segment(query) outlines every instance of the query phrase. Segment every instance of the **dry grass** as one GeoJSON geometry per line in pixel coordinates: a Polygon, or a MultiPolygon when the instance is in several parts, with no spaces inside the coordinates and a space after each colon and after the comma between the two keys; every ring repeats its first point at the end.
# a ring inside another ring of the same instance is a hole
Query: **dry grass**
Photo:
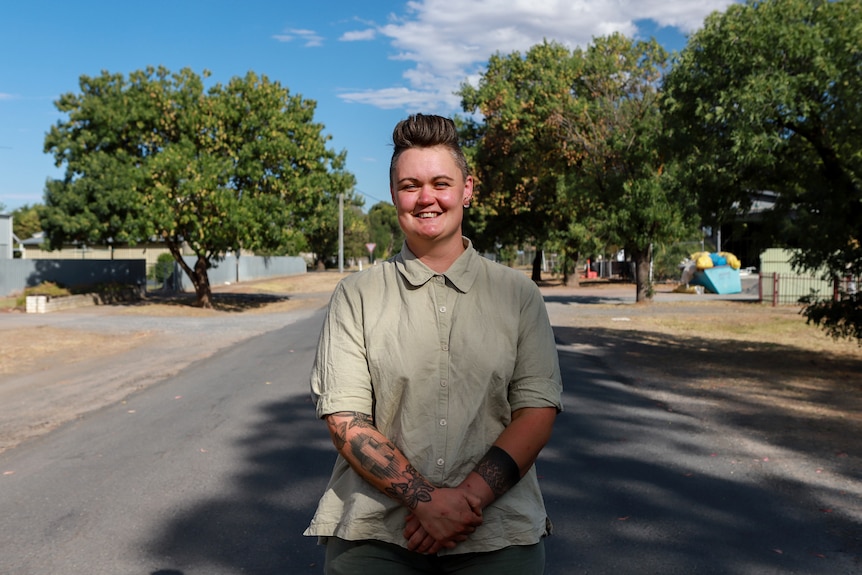
{"type": "Polygon", "coordinates": [[[15,337],[4,337],[4,342],[0,349],[0,375],[8,375],[36,371],[59,364],[84,362],[99,356],[103,356],[130,350],[144,342],[151,334],[144,332],[133,333],[120,337],[83,331],[44,326],[15,330],[15,337]]]}
{"type": "MultiPolygon", "coordinates": [[[[346,275],[332,272],[314,272],[279,279],[217,287],[213,289],[215,309],[202,309],[194,306],[195,297],[190,294],[171,296],[153,296],[135,304],[126,304],[114,307],[111,312],[122,315],[137,315],[159,317],[210,317],[233,313],[269,313],[288,312],[312,306],[318,307],[325,304],[338,281],[346,275]]],[[[88,331],[42,326],[14,329],[14,337],[6,336],[0,350],[0,375],[20,374],[39,370],[47,365],[46,361],[50,358],[50,365],[61,363],[80,363],[99,356],[105,356],[133,349],[151,336],[145,332],[134,333],[121,338],[88,331]]],[[[6,332],[0,322],[0,335],[6,332]]]]}

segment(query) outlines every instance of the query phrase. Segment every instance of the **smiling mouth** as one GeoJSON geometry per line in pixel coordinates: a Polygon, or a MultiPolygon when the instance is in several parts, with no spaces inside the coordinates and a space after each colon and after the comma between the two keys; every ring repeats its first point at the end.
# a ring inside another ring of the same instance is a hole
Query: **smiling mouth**
{"type": "Polygon", "coordinates": [[[441,214],[438,213],[426,212],[422,213],[420,213],[415,216],[420,219],[432,219],[437,217],[441,214]]]}

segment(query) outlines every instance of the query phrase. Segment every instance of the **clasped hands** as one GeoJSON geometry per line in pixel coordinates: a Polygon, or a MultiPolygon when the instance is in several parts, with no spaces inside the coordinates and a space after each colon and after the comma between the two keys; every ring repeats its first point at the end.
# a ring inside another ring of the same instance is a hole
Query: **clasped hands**
{"type": "Polygon", "coordinates": [[[464,541],[481,525],[483,520],[481,502],[479,497],[462,488],[438,488],[433,491],[431,500],[427,502],[420,502],[407,517],[403,534],[411,551],[427,554],[433,554],[443,549],[450,549],[464,541]]]}

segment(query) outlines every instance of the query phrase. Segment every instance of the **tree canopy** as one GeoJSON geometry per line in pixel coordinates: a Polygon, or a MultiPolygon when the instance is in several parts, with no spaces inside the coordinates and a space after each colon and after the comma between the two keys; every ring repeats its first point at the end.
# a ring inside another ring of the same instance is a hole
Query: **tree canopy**
{"type": "Polygon", "coordinates": [[[601,242],[626,248],[637,263],[637,300],[651,298],[648,273],[652,243],[676,239],[687,227],[688,201],[669,177],[662,145],[664,128],[659,105],[659,83],[667,61],[667,53],[654,41],[635,41],[617,34],[594,40],[588,48],[571,51],[558,44],[545,42],[530,49],[526,55],[493,56],[477,87],[463,85],[461,93],[465,112],[480,112],[484,120],[466,128],[468,142],[475,142],[472,158],[478,172],[480,205],[484,208],[487,230],[502,230],[518,239],[554,240],[577,259],[580,250],[593,250],[601,242]]]}
{"type": "Polygon", "coordinates": [[[397,211],[393,204],[385,202],[379,202],[371,207],[367,215],[368,219],[369,235],[370,242],[376,244],[373,253],[375,258],[386,259],[399,252],[405,239],[398,222],[397,211]]]}
{"type": "Polygon", "coordinates": [[[26,204],[10,212],[13,218],[13,233],[22,241],[30,238],[35,234],[42,230],[38,212],[39,206],[26,204]]]}
{"type": "Polygon", "coordinates": [[[57,165],[66,167],[64,178],[47,182],[45,206],[39,213],[50,245],[56,248],[69,241],[103,243],[107,241],[137,243],[154,237],[163,240],[194,285],[200,306],[211,306],[207,270],[228,252],[243,249],[270,252],[289,246],[324,201],[353,188],[353,176],[344,170],[345,154],[328,150],[322,124],[312,121],[316,104],[253,72],[205,90],[202,77],[186,68],[175,74],[164,68],[149,68],[124,75],[104,72],[98,77],[80,77],[80,93],[63,94],[55,106],[67,116],[53,127],[45,138],[45,151],[53,154],[57,165]],[[189,267],[180,255],[184,242],[196,256],[196,263],[189,267]]]}
{"type": "MultiPolygon", "coordinates": [[[[783,232],[774,239],[795,250],[794,263],[798,269],[825,273],[830,277],[862,276],[862,98],[862,0],[750,0],[708,17],[703,28],[692,36],[666,80],[666,114],[682,169],[680,178],[700,194],[702,215],[720,224],[746,208],[755,192],[767,190],[777,193],[778,202],[772,216],[783,232]]],[[[862,336],[862,322],[848,321],[847,304],[839,301],[808,307],[809,318],[833,330],[833,334],[862,336]]],[[[860,300],[846,295],[855,305],[858,319],[860,300]]]]}

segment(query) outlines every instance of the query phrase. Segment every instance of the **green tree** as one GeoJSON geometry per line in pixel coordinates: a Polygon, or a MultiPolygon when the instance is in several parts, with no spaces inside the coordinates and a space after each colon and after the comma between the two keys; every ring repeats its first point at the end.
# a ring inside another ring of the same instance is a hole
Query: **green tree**
{"type": "Polygon", "coordinates": [[[660,106],[660,82],[668,61],[668,54],[655,40],[635,41],[619,34],[597,39],[584,50],[575,50],[575,57],[582,61],[581,71],[573,85],[572,102],[558,120],[563,139],[567,146],[578,153],[575,174],[578,188],[585,189],[601,208],[601,234],[607,242],[622,246],[635,264],[636,302],[649,301],[652,296],[650,269],[654,244],[676,240],[695,224],[691,221],[688,197],[676,183],[664,152],[664,126],[660,106]]]}
{"type": "Polygon", "coordinates": [[[553,231],[566,229],[577,206],[558,197],[559,181],[569,156],[567,150],[560,147],[557,130],[550,122],[566,103],[571,85],[577,75],[570,53],[563,45],[547,42],[533,47],[525,54],[492,55],[477,87],[465,83],[459,92],[464,112],[481,114],[482,121],[461,120],[461,133],[477,184],[475,208],[467,215],[471,225],[478,232],[477,247],[491,251],[502,245],[518,245],[526,241],[533,241],[538,247],[532,276],[535,281],[540,281],[541,246],[549,241],[553,231]]]}
{"type": "Polygon", "coordinates": [[[375,244],[374,253],[374,258],[386,259],[400,251],[404,238],[403,233],[398,222],[397,212],[393,204],[386,202],[379,202],[371,207],[368,214],[369,241],[375,244]]]}
{"type": "Polygon", "coordinates": [[[266,252],[285,246],[295,239],[299,222],[313,213],[324,199],[324,189],[333,194],[353,186],[353,177],[343,169],[346,154],[327,150],[322,124],[313,122],[314,102],[289,93],[287,88],[251,72],[205,90],[202,78],[187,68],[175,74],[161,67],[132,72],[128,77],[104,72],[98,77],[81,76],[79,93],[64,93],[55,104],[67,116],[53,127],[45,139],[45,151],[53,154],[58,166],[66,165],[64,178],[47,182],[45,207],[39,212],[51,247],[56,248],[69,241],[134,243],[153,237],[161,238],[194,285],[199,306],[211,307],[211,292],[207,271],[229,251],[248,250],[266,252]],[[197,258],[190,267],[181,256],[184,243],[197,258]]]}
{"type": "MultiPolygon", "coordinates": [[[[337,259],[339,236],[339,202],[337,194],[324,192],[325,200],[316,206],[315,210],[302,222],[302,228],[313,256],[313,267],[320,269],[324,268],[328,262],[333,262],[337,259]]],[[[356,222],[362,218],[360,209],[364,202],[362,198],[352,194],[345,194],[343,216],[345,251],[345,256],[349,256],[350,252],[356,252],[350,245],[351,233],[355,233],[356,228],[365,224],[356,222]]]]}
{"type": "MultiPolygon", "coordinates": [[[[783,231],[774,241],[795,250],[794,265],[801,270],[825,270],[828,277],[862,276],[862,152],[862,0],[764,0],[732,5],[723,13],[715,13],[706,20],[704,28],[693,35],[665,80],[666,110],[682,171],[680,176],[685,185],[698,192],[701,213],[719,225],[749,207],[753,191],[770,190],[779,193],[774,216],[783,231]]],[[[845,295],[843,300],[807,307],[806,315],[835,335],[862,334],[862,325],[852,328],[862,314],[862,300],[845,295]]]]}
{"type": "Polygon", "coordinates": [[[640,42],[617,34],[597,39],[589,47],[572,51],[551,42],[532,47],[524,58],[518,53],[492,57],[478,87],[463,86],[461,93],[465,111],[480,111],[484,118],[484,126],[468,126],[464,133],[475,140],[477,149],[473,154],[481,185],[479,197],[491,230],[520,240],[531,236],[542,242],[551,241],[562,249],[565,259],[578,260],[579,253],[593,251],[601,243],[623,246],[637,264],[637,301],[651,298],[649,270],[653,243],[671,241],[683,233],[688,223],[688,200],[669,173],[662,145],[664,130],[660,108],[659,83],[669,57],[656,41],[640,42]]]}
{"type": "Polygon", "coordinates": [[[31,206],[26,204],[10,212],[13,217],[13,233],[22,241],[31,237],[42,230],[41,224],[38,211],[39,209],[39,204],[31,206]]]}

